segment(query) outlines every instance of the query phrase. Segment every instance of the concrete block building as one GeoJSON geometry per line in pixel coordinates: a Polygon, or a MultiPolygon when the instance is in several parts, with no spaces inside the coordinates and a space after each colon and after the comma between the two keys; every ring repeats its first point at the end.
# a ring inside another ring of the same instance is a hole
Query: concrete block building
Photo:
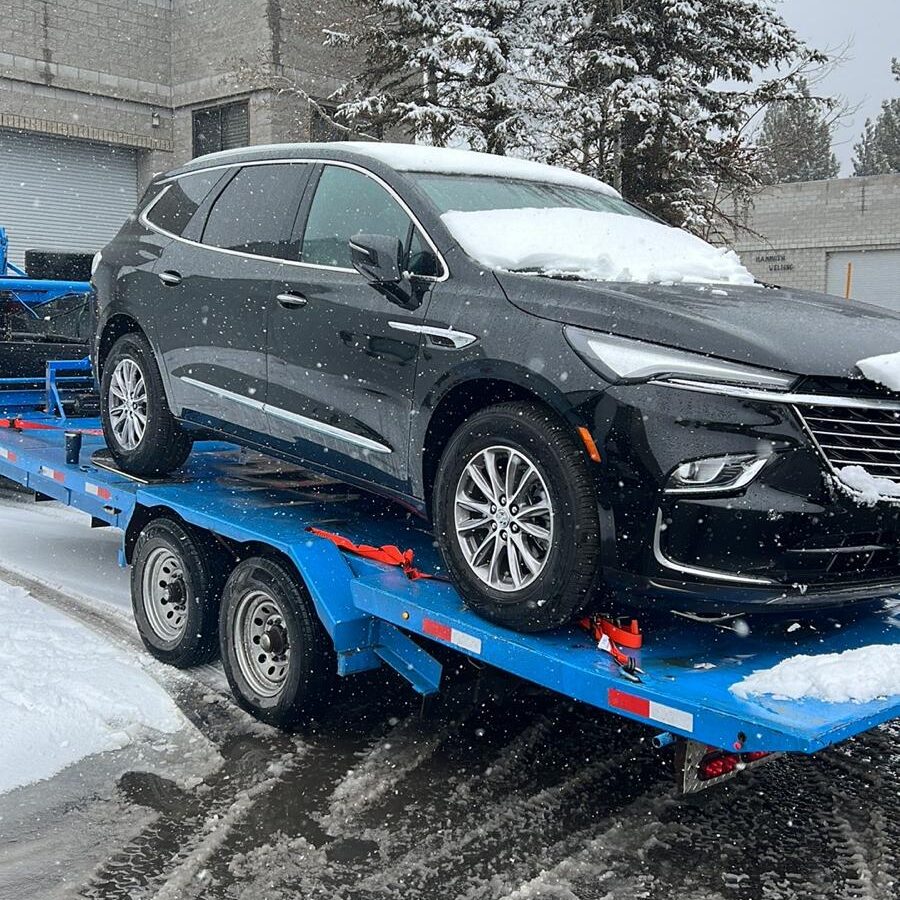
{"type": "Polygon", "coordinates": [[[326,98],[345,81],[352,64],[346,55],[323,45],[323,29],[345,20],[348,7],[339,0],[179,0],[0,0],[3,40],[0,44],[0,225],[8,229],[13,260],[20,262],[27,248],[96,251],[118,230],[152,175],[203,153],[249,144],[339,137],[309,99],[326,98]],[[297,85],[300,91],[280,92],[284,78],[297,85]]]}
{"type": "Polygon", "coordinates": [[[769,186],[757,195],[749,207],[735,212],[743,227],[721,237],[738,251],[745,265],[760,279],[770,283],[825,292],[853,300],[864,300],[900,310],[900,175],[881,175],[769,186]]]}

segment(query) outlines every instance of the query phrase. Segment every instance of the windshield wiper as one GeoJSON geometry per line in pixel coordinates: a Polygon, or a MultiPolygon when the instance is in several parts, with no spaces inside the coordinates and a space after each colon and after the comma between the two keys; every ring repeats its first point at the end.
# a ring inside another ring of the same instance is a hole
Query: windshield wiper
{"type": "Polygon", "coordinates": [[[588,280],[574,273],[555,270],[549,270],[543,267],[528,267],[508,270],[515,274],[535,275],[535,276],[559,280],[574,281],[588,280]]]}

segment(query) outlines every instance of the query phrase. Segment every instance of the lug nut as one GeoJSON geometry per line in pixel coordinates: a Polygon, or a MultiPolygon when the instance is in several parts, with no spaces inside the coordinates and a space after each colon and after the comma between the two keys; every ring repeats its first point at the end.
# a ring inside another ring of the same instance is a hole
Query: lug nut
{"type": "Polygon", "coordinates": [[[500,533],[500,537],[503,541],[507,539],[507,532],[503,529],[500,533]]]}
{"type": "Polygon", "coordinates": [[[518,508],[515,504],[510,507],[510,512],[515,516],[518,512],[518,508]]]}
{"type": "Polygon", "coordinates": [[[496,521],[492,521],[494,522],[491,522],[491,530],[496,530],[498,526],[497,525],[496,521]]]}
{"type": "Polygon", "coordinates": [[[518,533],[520,527],[516,524],[514,522],[511,526],[511,531],[514,533],[518,533]]]}
{"type": "Polygon", "coordinates": [[[500,497],[499,502],[501,506],[505,506],[506,504],[506,499],[505,495],[500,497]]]}
{"type": "Polygon", "coordinates": [[[490,509],[491,514],[495,514],[497,512],[497,508],[495,504],[491,504],[490,509]]]}

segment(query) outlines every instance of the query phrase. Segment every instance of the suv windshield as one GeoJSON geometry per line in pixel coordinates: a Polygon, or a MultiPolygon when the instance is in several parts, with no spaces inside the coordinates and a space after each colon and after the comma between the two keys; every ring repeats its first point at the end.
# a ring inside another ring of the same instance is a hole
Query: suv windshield
{"type": "Polygon", "coordinates": [[[546,182],[478,176],[448,175],[425,173],[409,173],[411,177],[426,194],[441,214],[452,211],[481,211],[486,210],[567,208],[610,213],[647,218],[652,218],[620,197],[598,191],[546,182]]]}
{"type": "Polygon", "coordinates": [[[565,184],[498,177],[409,172],[409,177],[421,188],[436,208],[441,220],[466,253],[477,262],[491,268],[534,275],[602,281],[648,283],[753,284],[753,278],[732,250],[713,246],[686,231],[671,227],[631,205],[611,191],[595,190],[565,184]]]}

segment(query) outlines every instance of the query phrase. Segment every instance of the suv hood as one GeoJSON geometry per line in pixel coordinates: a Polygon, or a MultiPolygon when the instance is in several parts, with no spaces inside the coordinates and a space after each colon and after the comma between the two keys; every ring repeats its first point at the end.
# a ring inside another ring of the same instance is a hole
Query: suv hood
{"type": "Polygon", "coordinates": [[[862,378],[855,363],[868,357],[900,351],[900,314],[857,301],[848,301],[813,292],[748,285],[685,284],[671,285],[594,282],[497,272],[497,277],[510,302],[526,312],[542,318],[799,375],[852,378],[862,378]]]}

